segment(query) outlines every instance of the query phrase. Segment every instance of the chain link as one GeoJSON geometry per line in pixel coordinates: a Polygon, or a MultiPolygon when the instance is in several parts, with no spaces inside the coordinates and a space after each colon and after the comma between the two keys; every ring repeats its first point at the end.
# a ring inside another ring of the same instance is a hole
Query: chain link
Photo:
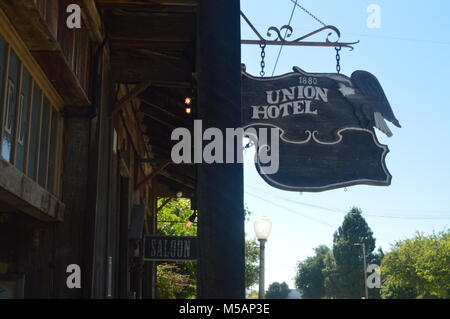
{"type": "Polygon", "coordinates": [[[337,47],[335,48],[336,52],[336,70],[338,74],[340,73],[341,69],[340,62],[341,58],[340,56],[340,52],[342,48],[343,47],[337,47]]]}
{"type": "Polygon", "coordinates": [[[265,56],[265,50],[266,44],[264,43],[262,44],[260,44],[261,52],[261,64],[260,62],[261,67],[261,71],[260,73],[261,77],[264,77],[265,73],[264,69],[265,67],[265,60],[264,62],[265,56]]]}

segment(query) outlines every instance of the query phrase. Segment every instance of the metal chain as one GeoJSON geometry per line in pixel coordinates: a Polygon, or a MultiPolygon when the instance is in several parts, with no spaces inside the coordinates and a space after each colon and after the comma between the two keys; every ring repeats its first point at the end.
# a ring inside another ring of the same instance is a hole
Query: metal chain
{"type": "Polygon", "coordinates": [[[318,22],[323,26],[327,26],[326,25],[323,21],[318,18],[313,14],[305,8],[299,4],[297,3],[295,2],[297,1],[291,0],[291,2],[295,3],[296,7],[297,6],[310,16],[318,22]]]}
{"type": "MultiPolygon", "coordinates": [[[[292,4],[293,3],[307,14],[318,22],[323,26],[328,26],[323,21],[318,18],[312,13],[304,7],[301,5],[296,2],[298,1],[291,0],[292,4]]],[[[341,70],[340,59],[341,61],[340,52],[342,48],[342,47],[336,47],[336,70],[338,74],[339,74],[341,70]]]]}
{"type": "Polygon", "coordinates": [[[335,47],[336,53],[336,70],[338,74],[339,74],[341,70],[340,61],[341,59],[339,51],[340,52],[342,48],[343,47],[335,47]]]}
{"type": "Polygon", "coordinates": [[[264,62],[265,56],[265,50],[266,44],[264,43],[262,44],[260,44],[261,52],[261,64],[260,62],[261,67],[261,71],[260,73],[261,77],[264,77],[265,73],[264,69],[265,67],[265,60],[264,62]]]}

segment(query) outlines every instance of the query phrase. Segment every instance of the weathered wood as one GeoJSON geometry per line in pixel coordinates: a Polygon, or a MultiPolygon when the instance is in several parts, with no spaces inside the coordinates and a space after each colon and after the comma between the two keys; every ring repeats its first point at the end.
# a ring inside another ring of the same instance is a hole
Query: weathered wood
{"type": "Polygon", "coordinates": [[[59,47],[45,21],[42,17],[35,4],[35,1],[31,0],[18,0],[14,1],[0,1],[0,6],[7,14],[7,15],[15,27],[30,50],[35,51],[53,51],[58,49],[59,47]]]}
{"type": "Polygon", "coordinates": [[[135,188],[135,191],[138,191],[141,187],[145,186],[146,183],[150,181],[156,176],[162,172],[170,163],[171,162],[165,162],[155,169],[150,175],[145,177],[142,181],[137,184],[135,188]]]}
{"type": "Polygon", "coordinates": [[[77,106],[83,106],[90,105],[91,102],[87,94],[83,88],[78,78],[68,64],[66,59],[61,51],[33,51],[32,54],[46,74],[49,80],[51,81],[66,105],[77,106]]]}
{"type": "MultiPolygon", "coordinates": [[[[366,106],[388,103],[382,92],[382,101],[377,101],[373,96],[367,97],[360,93],[344,95],[340,86],[344,85],[351,92],[351,79],[343,75],[324,73],[308,73],[296,67],[295,71],[273,79],[255,77],[243,71],[242,76],[243,125],[266,129],[278,128],[283,134],[267,141],[271,151],[272,162],[261,164],[258,160],[256,167],[262,178],[271,186],[288,191],[307,192],[317,192],[360,184],[387,186],[392,179],[385,165],[385,157],[389,150],[378,142],[370,120],[374,112],[366,112],[366,106]],[[351,103],[351,98],[356,99],[356,104],[351,103]],[[273,140],[279,145],[274,147],[273,140]]],[[[371,75],[369,81],[370,88],[377,87],[371,75]]]]}
{"type": "Polygon", "coordinates": [[[80,118],[65,118],[64,163],[63,182],[62,199],[66,206],[64,218],[64,223],[58,225],[55,230],[54,253],[54,263],[55,267],[54,278],[54,294],[59,298],[81,298],[83,291],[80,289],[68,289],[66,282],[66,267],[71,264],[76,264],[87,271],[87,266],[84,262],[83,254],[86,252],[86,232],[85,223],[87,211],[87,197],[89,169],[89,150],[90,120],[88,117],[80,118]]]}
{"type": "Polygon", "coordinates": [[[102,43],[105,37],[104,32],[103,23],[100,16],[94,1],[90,0],[82,0],[83,9],[82,12],[84,19],[85,24],[86,24],[92,39],[98,43],[102,43]]]}
{"type": "MultiPolygon", "coordinates": [[[[199,215],[200,254],[198,263],[199,297],[211,299],[220,298],[245,298],[244,228],[243,177],[242,164],[199,164],[197,175],[197,200],[199,215]]],[[[241,98],[240,75],[240,9],[238,0],[218,0],[214,1],[200,1],[198,12],[198,48],[197,52],[198,82],[198,117],[210,126],[222,129],[240,127],[241,111],[240,102],[241,98]]]]}
{"type": "Polygon", "coordinates": [[[189,179],[185,177],[183,178],[181,177],[177,174],[173,174],[168,171],[164,171],[160,172],[160,175],[165,177],[173,181],[190,189],[193,190],[195,189],[195,186],[193,181],[189,181],[189,179]]]}
{"type": "Polygon", "coordinates": [[[120,55],[113,55],[111,63],[112,67],[112,78],[115,83],[139,83],[145,81],[151,81],[154,83],[166,83],[182,85],[188,87],[191,85],[192,77],[192,72],[189,66],[185,63],[175,63],[166,59],[151,57],[142,58],[120,55]]]}
{"type": "Polygon", "coordinates": [[[182,122],[186,120],[182,117],[169,111],[168,108],[165,108],[154,103],[153,103],[145,101],[141,104],[141,109],[144,114],[153,114],[154,112],[152,109],[159,111],[170,117],[174,120],[182,122]]]}
{"type": "Polygon", "coordinates": [[[1,201],[10,205],[23,212],[43,221],[62,221],[64,217],[64,213],[65,205],[54,196],[48,192],[31,179],[18,170],[12,165],[1,158],[0,159],[0,197],[1,201]]]}
{"type": "Polygon", "coordinates": [[[195,16],[194,14],[160,14],[156,13],[149,16],[129,15],[110,15],[108,19],[110,23],[109,25],[108,34],[111,40],[130,39],[142,39],[156,41],[167,41],[171,42],[186,41],[192,41],[195,37],[195,30],[194,26],[195,16]]]}
{"type": "Polygon", "coordinates": [[[145,81],[137,85],[129,92],[118,101],[115,105],[112,111],[112,114],[114,114],[121,110],[135,98],[145,90],[152,85],[152,81],[145,81]]]}

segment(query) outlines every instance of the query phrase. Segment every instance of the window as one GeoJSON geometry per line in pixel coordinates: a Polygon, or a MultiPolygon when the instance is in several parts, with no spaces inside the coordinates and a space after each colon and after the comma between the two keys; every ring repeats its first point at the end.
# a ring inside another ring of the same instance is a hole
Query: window
{"type": "Polygon", "coordinates": [[[21,93],[19,97],[18,124],[18,133],[16,147],[16,152],[15,165],[20,171],[25,172],[25,154],[27,143],[27,135],[28,125],[29,109],[31,89],[31,79],[29,73],[25,70],[23,70],[22,82],[21,89],[21,93]]]}
{"type": "Polygon", "coordinates": [[[14,117],[15,110],[14,103],[14,84],[9,79],[7,83],[6,96],[6,111],[5,116],[4,131],[2,145],[2,156],[6,161],[11,161],[12,143],[12,136],[14,117]]]}
{"type": "Polygon", "coordinates": [[[44,92],[35,81],[19,57],[0,35],[0,156],[32,179],[51,193],[58,194],[60,171],[58,166],[61,161],[58,153],[61,148],[60,130],[62,129],[62,118],[59,112],[52,104],[44,92]]]}
{"type": "Polygon", "coordinates": [[[39,87],[34,83],[32,102],[31,117],[31,121],[29,137],[29,150],[28,171],[28,175],[34,180],[36,180],[37,174],[37,164],[39,148],[38,149],[39,141],[39,133],[41,112],[42,98],[42,93],[39,87]]]}
{"type": "Polygon", "coordinates": [[[17,93],[16,89],[18,86],[20,71],[20,63],[19,59],[14,51],[10,49],[9,65],[7,85],[6,92],[6,111],[2,144],[2,155],[5,160],[12,162],[14,138],[15,138],[14,134],[16,114],[17,100],[17,93]]]}
{"type": "Polygon", "coordinates": [[[50,148],[48,166],[48,183],[47,188],[51,193],[54,189],[55,169],[56,171],[57,155],[56,151],[57,149],[57,143],[58,139],[57,136],[58,128],[59,116],[55,109],[52,109],[51,117],[50,144],[50,148]]]}
{"type": "Polygon", "coordinates": [[[49,124],[50,110],[50,104],[47,98],[44,98],[44,104],[43,102],[41,125],[40,144],[39,159],[38,182],[42,187],[46,187],[48,159],[48,144],[49,130],[50,122],[49,124]]]}

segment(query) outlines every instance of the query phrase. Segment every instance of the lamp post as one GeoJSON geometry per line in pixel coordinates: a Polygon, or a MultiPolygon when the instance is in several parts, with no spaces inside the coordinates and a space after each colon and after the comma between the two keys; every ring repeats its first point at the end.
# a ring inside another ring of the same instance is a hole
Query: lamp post
{"type": "Polygon", "coordinates": [[[256,220],[254,224],[254,228],[256,236],[260,244],[260,263],[259,286],[259,299],[264,299],[265,297],[264,279],[265,265],[265,244],[271,232],[272,226],[271,222],[267,216],[262,216],[256,220]]]}
{"type": "Polygon", "coordinates": [[[367,277],[367,269],[366,258],[366,254],[365,243],[356,243],[353,245],[357,246],[361,246],[363,251],[363,255],[364,279],[365,294],[365,298],[368,299],[368,294],[367,277]]]}

